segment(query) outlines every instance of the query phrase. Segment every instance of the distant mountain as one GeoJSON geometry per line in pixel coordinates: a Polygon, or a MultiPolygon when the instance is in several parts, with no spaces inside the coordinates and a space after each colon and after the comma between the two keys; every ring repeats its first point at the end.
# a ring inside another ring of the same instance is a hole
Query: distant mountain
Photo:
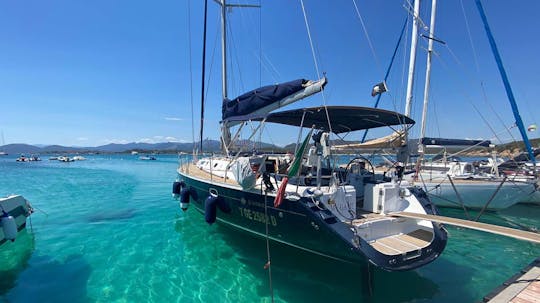
{"type": "MultiPolygon", "coordinates": [[[[38,146],[26,144],[11,144],[0,146],[0,150],[1,150],[10,154],[36,154],[45,153],[77,153],[94,152],[111,153],[120,153],[133,151],[137,151],[142,153],[147,152],[191,152],[193,148],[193,143],[166,142],[162,143],[154,143],[156,144],[144,143],[110,144],[94,147],[69,147],[58,145],[38,146]]],[[[203,147],[204,151],[213,152],[221,151],[220,142],[216,140],[203,140],[203,147]]],[[[199,146],[198,141],[195,145],[199,146]]]]}
{"type": "Polygon", "coordinates": [[[0,149],[1,150],[9,154],[14,154],[29,153],[27,154],[39,153],[41,152],[41,148],[33,145],[23,144],[9,144],[7,145],[1,146],[0,149]]]}
{"type": "MultiPolygon", "coordinates": [[[[165,153],[186,152],[192,152],[194,143],[166,142],[153,144],[144,143],[110,144],[94,147],[69,147],[58,145],[50,145],[42,147],[26,144],[11,144],[0,146],[0,150],[9,154],[37,154],[78,153],[94,152],[109,153],[121,153],[135,151],[140,153],[159,152],[165,153]]],[[[255,148],[260,151],[286,152],[294,152],[296,144],[292,143],[282,147],[273,144],[261,142],[255,142],[244,140],[239,140],[235,146],[235,150],[242,147],[244,152],[249,152],[255,148]]],[[[524,150],[523,142],[519,141],[499,145],[495,148],[498,152],[515,153],[519,150],[524,150]]],[[[203,141],[203,150],[206,152],[221,152],[220,141],[207,139],[203,141]]],[[[411,153],[416,153],[417,149],[418,139],[409,139],[409,149],[411,153]]],[[[350,141],[332,140],[332,144],[358,143],[358,141],[350,141]]],[[[540,138],[530,140],[533,147],[540,147],[540,138]]],[[[194,146],[199,147],[199,142],[196,142],[194,146]]],[[[429,150],[426,152],[439,152],[429,150]]],[[[446,150],[451,151],[452,147],[446,150]]]]}

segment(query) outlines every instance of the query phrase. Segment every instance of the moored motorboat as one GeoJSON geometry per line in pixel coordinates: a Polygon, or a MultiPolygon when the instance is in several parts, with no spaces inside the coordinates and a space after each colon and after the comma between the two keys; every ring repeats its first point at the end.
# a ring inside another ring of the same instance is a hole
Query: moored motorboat
{"type": "Polygon", "coordinates": [[[25,198],[20,195],[11,195],[0,199],[0,245],[9,240],[14,242],[18,233],[26,227],[26,218],[32,214],[33,210],[29,202],[25,198]]]}

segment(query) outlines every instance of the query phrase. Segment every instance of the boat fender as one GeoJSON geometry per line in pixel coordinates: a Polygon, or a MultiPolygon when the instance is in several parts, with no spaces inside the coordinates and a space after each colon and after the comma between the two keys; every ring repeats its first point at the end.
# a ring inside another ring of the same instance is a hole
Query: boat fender
{"type": "Polygon", "coordinates": [[[213,224],[216,220],[217,210],[217,206],[219,198],[218,196],[210,195],[209,195],[205,201],[205,221],[209,224],[213,224]]]}
{"type": "Polygon", "coordinates": [[[188,188],[184,188],[181,190],[180,197],[180,206],[183,211],[185,211],[189,208],[190,198],[190,191],[188,188]]]}
{"type": "Polygon", "coordinates": [[[217,205],[220,210],[225,213],[231,213],[232,211],[231,207],[230,206],[226,200],[222,197],[218,197],[217,205]]]}
{"type": "Polygon", "coordinates": [[[17,234],[17,225],[15,220],[13,216],[9,215],[4,211],[2,217],[0,217],[2,229],[3,229],[5,239],[10,240],[14,242],[17,234]]]}
{"type": "Polygon", "coordinates": [[[172,194],[175,199],[178,199],[181,193],[182,188],[185,187],[185,183],[182,181],[175,181],[173,184],[172,190],[172,194]]]}
{"type": "Polygon", "coordinates": [[[198,195],[196,189],[194,187],[190,186],[189,188],[189,192],[191,197],[194,201],[198,201],[198,195]]]}

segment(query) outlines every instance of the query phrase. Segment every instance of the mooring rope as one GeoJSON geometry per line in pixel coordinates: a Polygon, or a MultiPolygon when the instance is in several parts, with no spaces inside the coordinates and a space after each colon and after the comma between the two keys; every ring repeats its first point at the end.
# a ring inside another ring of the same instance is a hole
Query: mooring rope
{"type": "MultiPolygon", "coordinates": [[[[267,261],[265,265],[264,264],[264,268],[268,270],[269,280],[269,285],[271,296],[271,301],[274,302],[274,294],[272,282],[271,261],[270,248],[269,239],[268,216],[267,207],[268,209],[267,202],[267,192],[266,189],[264,194],[265,200],[264,199],[265,210],[265,219],[266,239],[267,261]]],[[[262,190],[262,185],[261,188],[262,190]]]]}

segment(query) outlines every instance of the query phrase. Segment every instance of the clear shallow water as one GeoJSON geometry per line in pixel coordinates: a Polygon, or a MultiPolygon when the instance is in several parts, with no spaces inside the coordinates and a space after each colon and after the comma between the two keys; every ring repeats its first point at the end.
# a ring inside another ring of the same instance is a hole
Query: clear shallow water
{"type": "MultiPolygon", "coordinates": [[[[29,199],[38,210],[31,218],[32,228],[18,237],[16,242],[0,247],[0,301],[15,302],[271,302],[268,272],[263,269],[266,259],[266,242],[218,225],[208,226],[201,215],[192,209],[183,213],[169,195],[177,164],[177,156],[158,156],[158,161],[140,161],[135,155],[105,156],[98,155],[81,162],[65,163],[45,160],[40,162],[16,163],[13,157],[0,157],[0,195],[19,193],[29,199]]],[[[485,233],[448,227],[450,237],[444,254],[433,263],[412,272],[389,273],[376,270],[369,275],[365,267],[339,263],[274,244],[271,248],[272,262],[272,283],[276,302],[478,302],[485,295],[540,255],[540,246],[485,233]],[[370,295],[369,280],[372,287],[370,295]]],[[[518,205],[496,215],[490,214],[483,217],[483,221],[509,225],[509,221],[540,229],[540,207],[518,205]]],[[[462,217],[460,210],[442,209],[443,214],[462,217]]]]}

